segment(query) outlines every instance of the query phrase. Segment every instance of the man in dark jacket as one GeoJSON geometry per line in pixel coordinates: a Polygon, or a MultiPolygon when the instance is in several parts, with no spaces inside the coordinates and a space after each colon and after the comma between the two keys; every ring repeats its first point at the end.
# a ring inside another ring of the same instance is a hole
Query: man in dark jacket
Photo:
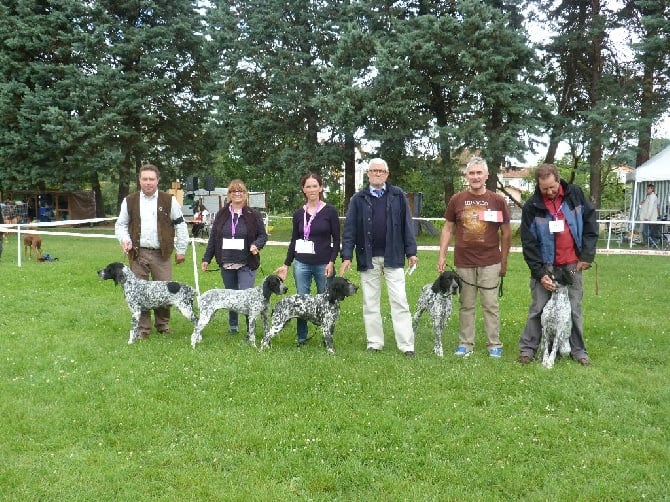
{"type": "Polygon", "coordinates": [[[363,299],[363,313],[368,351],[380,351],[384,345],[384,338],[380,308],[382,275],[386,281],[397,348],[409,357],[414,357],[414,332],[405,287],[405,276],[403,268],[406,256],[411,268],[418,263],[417,251],[409,205],[402,190],[386,182],[389,174],[387,163],[382,159],[372,159],[368,171],[369,185],[358,192],[351,198],[343,229],[340,275],[350,268],[355,247],[358,272],[360,270],[363,299]]]}
{"type": "Polygon", "coordinates": [[[541,338],[541,313],[555,287],[550,274],[551,270],[559,267],[568,270],[573,276],[573,284],[569,286],[569,298],[571,306],[572,330],[570,341],[572,358],[585,366],[590,364],[583,337],[583,326],[581,302],[583,296],[582,271],[590,268],[595,256],[598,236],[597,212],[579,187],[562,181],[556,167],[552,164],[542,164],[535,172],[536,186],[535,193],[525,204],[522,211],[521,232],[523,255],[531,274],[530,285],[532,300],[529,310],[527,322],[519,341],[520,356],[517,361],[525,365],[533,359],[541,338]]]}

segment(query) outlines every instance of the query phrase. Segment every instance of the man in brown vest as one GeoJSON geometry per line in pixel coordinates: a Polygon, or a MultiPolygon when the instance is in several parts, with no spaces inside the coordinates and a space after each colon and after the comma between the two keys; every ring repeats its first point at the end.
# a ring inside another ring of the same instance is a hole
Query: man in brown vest
{"type": "MultiPolygon", "coordinates": [[[[124,252],[128,255],[131,269],[139,278],[166,281],[172,280],[171,253],[176,249],[175,263],[179,264],[185,262],[185,254],[188,244],[188,230],[180,207],[175,197],[168,193],[158,190],[160,175],[158,168],[150,164],[141,166],[139,174],[140,191],[127,196],[122,203],[119,216],[115,226],[115,232],[124,252]]],[[[169,334],[170,307],[154,308],[155,326],[158,332],[164,334],[169,334]]],[[[151,313],[145,310],[140,317],[140,339],[147,339],[151,330],[151,313]]]]}

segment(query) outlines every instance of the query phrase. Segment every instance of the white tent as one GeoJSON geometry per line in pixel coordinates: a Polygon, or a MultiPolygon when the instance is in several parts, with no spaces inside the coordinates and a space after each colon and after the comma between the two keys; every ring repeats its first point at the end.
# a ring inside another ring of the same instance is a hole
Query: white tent
{"type": "Polygon", "coordinates": [[[635,171],[628,176],[627,181],[633,183],[632,201],[630,219],[634,222],[639,213],[638,209],[639,202],[645,197],[647,184],[652,183],[654,184],[660,207],[661,217],[668,217],[670,212],[670,145],[663,150],[638,167],[635,171]]]}
{"type": "MultiPolygon", "coordinates": [[[[639,215],[639,204],[647,194],[647,186],[650,182],[654,184],[659,207],[661,211],[661,219],[666,219],[670,218],[670,144],[639,167],[627,177],[626,181],[633,183],[633,198],[630,208],[630,228],[635,229],[636,219],[639,215]]],[[[633,245],[632,238],[630,244],[633,245]]]]}

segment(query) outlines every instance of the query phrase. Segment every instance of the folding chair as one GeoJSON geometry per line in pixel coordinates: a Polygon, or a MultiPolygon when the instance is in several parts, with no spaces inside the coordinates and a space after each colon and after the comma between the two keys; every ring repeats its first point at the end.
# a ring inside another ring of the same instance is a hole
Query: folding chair
{"type": "Polygon", "coordinates": [[[649,224],[649,227],[647,241],[647,247],[650,249],[654,248],[658,249],[662,249],[663,243],[662,225],[653,224],[649,224]]]}

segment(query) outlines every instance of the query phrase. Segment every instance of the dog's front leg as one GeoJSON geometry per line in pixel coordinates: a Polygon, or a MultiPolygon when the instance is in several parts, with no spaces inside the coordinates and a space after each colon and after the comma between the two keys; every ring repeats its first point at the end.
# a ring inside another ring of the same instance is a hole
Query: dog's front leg
{"type": "Polygon", "coordinates": [[[271,339],[276,335],[274,334],[278,333],[281,328],[275,329],[274,325],[270,330],[263,338],[259,350],[262,351],[270,347],[271,339]]]}
{"type": "Polygon", "coordinates": [[[249,321],[248,326],[247,342],[255,348],[256,348],[255,334],[257,314],[251,311],[248,317],[249,321]]]}
{"type": "Polygon", "coordinates": [[[553,367],[558,343],[558,341],[554,336],[552,346],[550,351],[549,346],[551,338],[549,330],[543,330],[543,348],[544,346],[542,364],[545,368],[550,369],[553,367]]]}
{"type": "Polygon", "coordinates": [[[423,312],[423,309],[419,308],[417,308],[417,310],[414,314],[412,320],[412,327],[415,335],[416,337],[419,321],[419,320],[423,312]]]}
{"type": "Polygon", "coordinates": [[[199,321],[197,325],[194,328],[194,330],[191,337],[191,344],[192,348],[195,348],[196,344],[200,342],[201,342],[202,338],[201,336],[201,332],[204,327],[205,326],[201,326],[201,321],[199,321]]]}
{"type": "Polygon", "coordinates": [[[436,319],[433,324],[433,328],[435,337],[434,344],[434,353],[439,357],[443,357],[443,351],[442,338],[443,326],[439,319],[436,319]]]}
{"type": "Polygon", "coordinates": [[[127,344],[132,344],[138,339],[139,335],[139,326],[141,311],[133,311],[131,314],[131,327],[129,339],[127,344]]]}
{"type": "Polygon", "coordinates": [[[329,327],[324,324],[322,328],[324,344],[329,355],[334,355],[333,338],[335,325],[333,324],[329,327]]]}

